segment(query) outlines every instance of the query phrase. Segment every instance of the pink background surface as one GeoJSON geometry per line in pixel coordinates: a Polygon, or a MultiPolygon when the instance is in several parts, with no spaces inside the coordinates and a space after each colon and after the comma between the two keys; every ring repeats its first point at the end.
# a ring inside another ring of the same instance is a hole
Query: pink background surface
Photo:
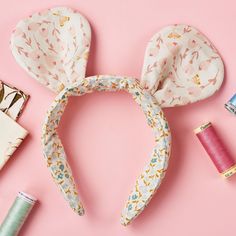
{"type": "Polygon", "coordinates": [[[55,235],[111,235],[118,236],[149,235],[178,236],[221,235],[233,235],[236,229],[235,219],[236,215],[235,197],[236,193],[236,175],[226,182],[220,177],[192,131],[197,126],[206,121],[212,121],[225,142],[231,153],[236,153],[235,136],[236,129],[235,124],[236,118],[224,109],[223,104],[235,93],[235,84],[236,68],[235,64],[236,40],[235,22],[236,18],[234,1],[192,0],[167,1],[151,0],[117,0],[113,1],[105,0],[98,1],[86,0],[59,0],[55,1],[43,0],[8,0],[2,2],[0,10],[0,78],[30,94],[31,98],[18,122],[29,131],[30,135],[0,173],[0,222],[2,221],[19,190],[26,191],[37,197],[40,201],[20,235],[28,236],[55,235]],[[9,40],[11,32],[19,20],[36,11],[59,5],[66,5],[77,9],[88,18],[92,28],[93,38],[88,70],[88,75],[101,74],[117,74],[133,76],[139,78],[141,71],[145,47],[150,37],[162,27],[172,23],[186,23],[195,26],[208,36],[222,55],[226,69],[226,77],[222,89],[213,97],[205,101],[185,107],[166,109],[165,112],[172,130],[173,142],[173,150],[168,171],[163,184],[145,211],[128,227],[120,226],[119,219],[121,210],[136,177],[141,171],[149,156],[153,145],[153,138],[151,130],[146,123],[144,115],[127,93],[97,93],[78,98],[72,98],[62,123],[60,132],[79,186],[79,191],[87,214],[83,217],[77,216],[68,206],[53,181],[44,161],[40,144],[41,126],[46,111],[55,96],[54,94],[29,77],[16,63],[9,49],[9,40]]]}

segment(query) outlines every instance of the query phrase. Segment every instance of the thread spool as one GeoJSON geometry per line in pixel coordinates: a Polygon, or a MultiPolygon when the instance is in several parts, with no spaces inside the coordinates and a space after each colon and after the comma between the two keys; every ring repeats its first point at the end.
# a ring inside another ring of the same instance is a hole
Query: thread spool
{"type": "Polygon", "coordinates": [[[231,176],[236,173],[236,166],[235,162],[231,156],[230,156],[222,142],[216,132],[214,128],[210,122],[208,122],[195,129],[194,131],[196,135],[208,154],[215,165],[218,171],[223,177],[227,178],[231,176]]]}
{"type": "Polygon", "coordinates": [[[19,192],[13,204],[9,210],[8,213],[0,227],[0,236],[17,236],[20,230],[25,222],[37,200],[33,197],[23,192],[19,192]]]}
{"type": "Polygon", "coordinates": [[[225,108],[230,112],[236,115],[236,94],[234,94],[234,96],[225,104],[225,108]]]}

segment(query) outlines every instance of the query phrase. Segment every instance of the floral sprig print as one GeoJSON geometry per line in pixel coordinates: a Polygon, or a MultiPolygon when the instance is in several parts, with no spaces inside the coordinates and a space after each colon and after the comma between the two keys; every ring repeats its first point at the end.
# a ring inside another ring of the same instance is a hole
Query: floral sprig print
{"type": "Polygon", "coordinates": [[[21,65],[28,71],[30,75],[43,84],[47,86],[53,91],[58,92],[66,86],[85,76],[85,71],[89,53],[91,34],[90,26],[85,18],[81,15],[68,8],[58,8],[50,9],[44,12],[33,14],[32,16],[18,24],[12,35],[11,42],[11,46],[13,54],[16,57],[17,61],[22,61],[21,65]]]}
{"type": "Polygon", "coordinates": [[[55,181],[58,185],[63,193],[65,198],[73,209],[75,211],[80,215],[84,214],[84,209],[79,198],[72,174],[69,165],[67,161],[65,152],[57,133],[57,131],[60,121],[60,119],[64,112],[69,96],[80,96],[93,91],[115,91],[124,90],[132,94],[133,98],[140,106],[144,112],[147,119],[148,124],[154,131],[156,144],[153,150],[150,160],[141,174],[137,179],[125,205],[121,218],[121,222],[124,226],[128,224],[142,212],[155,193],[161,182],[164,177],[168,163],[170,152],[170,130],[165,118],[164,114],[154,98],[141,87],[138,80],[131,78],[115,76],[92,76],[79,81],[68,88],[65,88],[56,98],[49,110],[43,128],[42,141],[45,159],[55,181]]]}
{"type": "Polygon", "coordinates": [[[224,75],[224,68],[222,60],[217,51],[210,41],[194,27],[186,25],[171,25],[163,29],[155,35],[153,37],[147,46],[142,74],[142,85],[155,96],[162,107],[169,107],[183,105],[204,99],[211,95],[218,90],[222,83],[224,75]],[[163,60],[167,61],[165,66],[160,66],[163,60]],[[161,38],[161,43],[157,44],[160,40],[161,38]]]}

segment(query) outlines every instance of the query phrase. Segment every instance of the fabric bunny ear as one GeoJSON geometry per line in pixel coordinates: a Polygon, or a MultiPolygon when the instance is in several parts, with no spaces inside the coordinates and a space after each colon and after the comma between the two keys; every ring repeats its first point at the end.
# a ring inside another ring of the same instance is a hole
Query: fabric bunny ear
{"type": "Polygon", "coordinates": [[[214,47],[208,39],[196,29],[191,26],[185,25],[173,25],[164,28],[152,38],[147,47],[145,54],[144,64],[142,74],[142,85],[154,95],[162,107],[170,107],[189,104],[204,99],[210,96],[219,89],[222,83],[224,75],[224,68],[222,60],[220,56],[214,47]]]}
{"type": "Polygon", "coordinates": [[[77,81],[77,80],[85,77],[86,67],[89,52],[91,36],[91,32],[89,24],[85,18],[80,14],[68,8],[62,7],[57,7],[33,15],[19,22],[11,38],[11,46],[12,52],[19,64],[34,78],[58,94],[64,87],[77,81]]]}

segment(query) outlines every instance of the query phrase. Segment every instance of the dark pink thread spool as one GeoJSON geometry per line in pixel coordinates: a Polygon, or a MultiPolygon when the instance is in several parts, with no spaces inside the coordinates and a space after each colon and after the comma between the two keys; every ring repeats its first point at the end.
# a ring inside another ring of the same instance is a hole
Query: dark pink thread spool
{"type": "Polygon", "coordinates": [[[208,122],[195,129],[194,131],[198,138],[201,143],[210,157],[212,161],[221,175],[227,178],[231,176],[236,173],[236,166],[235,162],[231,156],[230,156],[225,147],[218,136],[215,130],[210,122],[208,122]]]}

